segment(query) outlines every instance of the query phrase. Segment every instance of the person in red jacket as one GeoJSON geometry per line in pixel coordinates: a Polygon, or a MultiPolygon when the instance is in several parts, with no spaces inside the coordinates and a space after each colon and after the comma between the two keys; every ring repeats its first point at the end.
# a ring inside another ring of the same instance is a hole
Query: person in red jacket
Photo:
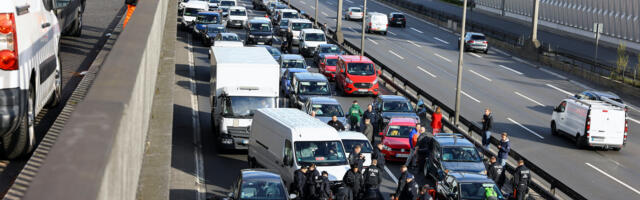
{"type": "Polygon", "coordinates": [[[435,134],[441,132],[442,126],[442,115],[440,107],[437,107],[435,111],[432,115],[431,122],[431,126],[433,134],[435,134]]]}

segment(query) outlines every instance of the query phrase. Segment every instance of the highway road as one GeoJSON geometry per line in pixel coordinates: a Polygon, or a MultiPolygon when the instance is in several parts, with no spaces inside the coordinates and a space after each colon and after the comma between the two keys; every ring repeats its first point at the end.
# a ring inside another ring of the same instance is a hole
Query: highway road
{"type": "MultiPolygon", "coordinates": [[[[107,30],[116,25],[119,21],[118,13],[123,11],[124,5],[122,0],[86,0],[87,4],[85,10],[82,36],[78,37],[63,36],[61,40],[60,52],[61,66],[62,64],[63,89],[62,93],[63,99],[62,104],[55,108],[51,109],[45,109],[38,115],[35,129],[38,144],[41,141],[60,113],[72,93],[76,88],[82,77],[77,73],[87,70],[98,54],[107,38],[105,35],[107,30]]],[[[0,196],[4,196],[16,177],[26,164],[28,157],[12,161],[4,160],[0,160],[0,196]]]]}
{"type": "MultiPolygon", "coordinates": [[[[625,98],[625,94],[620,94],[633,108],[629,114],[629,138],[626,146],[621,152],[576,149],[572,141],[566,138],[551,136],[549,128],[551,109],[568,95],[590,89],[601,89],[601,87],[547,67],[535,68],[529,63],[497,49],[492,48],[487,55],[476,53],[466,53],[464,57],[465,62],[462,85],[463,93],[461,112],[463,116],[480,121],[484,108],[492,108],[495,126],[494,134],[505,131],[510,134],[513,148],[551,174],[590,199],[612,198],[617,199],[639,198],[640,175],[636,172],[640,168],[639,139],[635,134],[640,126],[640,114],[637,109],[639,104],[636,99],[625,98]]],[[[456,35],[410,15],[406,28],[391,28],[387,36],[377,35],[368,35],[365,48],[368,53],[374,56],[389,67],[448,105],[454,108],[458,54],[455,45],[457,39],[456,35]]],[[[320,1],[319,16],[320,22],[328,24],[331,29],[335,29],[337,0],[320,1]]],[[[343,29],[346,39],[354,44],[360,44],[360,22],[343,21],[343,29]]],[[[311,0],[292,1],[292,4],[313,16],[315,1],[311,0]]],[[[389,13],[395,10],[376,1],[368,1],[369,12],[389,13]]],[[[351,6],[362,6],[362,0],[344,0],[344,8],[351,6]]]]}

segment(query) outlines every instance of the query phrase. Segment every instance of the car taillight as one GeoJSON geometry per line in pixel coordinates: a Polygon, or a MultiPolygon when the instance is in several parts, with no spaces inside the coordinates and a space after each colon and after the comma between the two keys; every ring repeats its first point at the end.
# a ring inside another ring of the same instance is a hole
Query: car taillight
{"type": "Polygon", "coordinates": [[[483,44],[488,44],[488,42],[487,41],[483,41],[483,44]]]}
{"type": "Polygon", "coordinates": [[[626,139],[628,131],[628,123],[626,119],[625,122],[624,135],[625,139],[626,139]]]}
{"type": "Polygon", "coordinates": [[[402,21],[406,21],[406,18],[402,18],[402,21]]]}
{"type": "Polygon", "coordinates": [[[352,15],[352,12],[349,12],[349,15],[352,15]]]}
{"type": "Polygon", "coordinates": [[[468,42],[472,44],[476,42],[474,40],[471,40],[468,42]]]}
{"type": "Polygon", "coordinates": [[[0,13],[0,69],[5,70],[17,70],[19,65],[18,62],[18,53],[16,33],[15,19],[13,13],[0,13]]]}
{"type": "Polygon", "coordinates": [[[394,21],[395,19],[396,18],[391,18],[391,21],[394,21]]]}
{"type": "Polygon", "coordinates": [[[585,132],[588,132],[590,129],[590,117],[587,117],[586,124],[586,128],[585,132]]]}

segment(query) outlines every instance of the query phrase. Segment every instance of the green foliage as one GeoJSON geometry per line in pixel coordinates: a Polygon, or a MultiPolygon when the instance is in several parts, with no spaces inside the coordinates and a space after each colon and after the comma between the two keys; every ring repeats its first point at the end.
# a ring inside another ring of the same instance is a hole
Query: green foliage
{"type": "Polygon", "coordinates": [[[620,43],[617,49],[617,55],[616,68],[615,70],[611,72],[611,78],[619,80],[624,80],[623,73],[626,69],[628,65],[629,61],[629,57],[626,53],[626,44],[625,44],[621,42],[620,43]]]}

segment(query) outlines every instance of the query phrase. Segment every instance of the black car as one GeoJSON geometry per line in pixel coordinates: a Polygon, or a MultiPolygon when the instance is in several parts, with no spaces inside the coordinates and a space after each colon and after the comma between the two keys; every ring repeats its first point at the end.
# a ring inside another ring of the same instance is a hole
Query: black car
{"type": "Polygon", "coordinates": [[[59,24],[63,34],[66,35],[78,37],[82,34],[83,19],[83,15],[85,8],[86,0],[46,0],[44,1],[46,9],[52,9],[59,20],[59,24]]]}
{"type": "Polygon", "coordinates": [[[250,19],[245,28],[246,30],[246,39],[245,41],[247,45],[252,44],[257,44],[262,43],[268,45],[272,45],[273,41],[273,33],[271,24],[269,20],[265,18],[263,19],[259,18],[250,19]]]}
{"type": "Polygon", "coordinates": [[[439,173],[447,171],[452,172],[460,172],[484,175],[486,175],[486,169],[479,151],[475,148],[474,144],[465,138],[461,134],[447,133],[438,133],[432,139],[426,162],[422,171],[423,175],[430,177],[437,181],[442,180],[439,173]]]}
{"type": "Polygon", "coordinates": [[[204,34],[202,34],[202,41],[204,45],[209,46],[213,45],[213,41],[217,35],[218,33],[222,33],[226,32],[226,29],[224,25],[220,24],[208,24],[204,30],[204,34]]]}
{"type": "Polygon", "coordinates": [[[331,96],[332,93],[330,88],[330,84],[326,77],[319,73],[299,72],[301,73],[295,73],[291,82],[291,90],[289,96],[289,103],[290,107],[295,108],[302,109],[304,104],[309,97],[316,96],[331,96]]]}
{"type": "Polygon", "coordinates": [[[278,25],[277,23],[274,27],[276,35],[281,36],[285,36],[288,31],[288,27],[289,19],[284,19],[280,21],[278,25]]]}
{"type": "Polygon", "coordinates": [[[280,175],[273,171],[266,169],[242,169],[237,179],[232,183],[229,195],[221,199],[238,200],[252,200],[257,199],[280,200],[284,200],[295,199],[297,195],[293,194],[289,195],[285,185],[280,175]]]}
{"type": "Polygon", "coordinates": [[[389,25],[392,26],[406,27],[406,19],[405,14],[397,12],[393,12],[389,14],[389,25]]]}
{"type": "Polygon", "coordinates": [[[374,100],[373,107],[376,111],[377,119],[383,119],[378,121],[378,130],[382,130],[390,120],[391,118],[400,117],[411,118],[416,119],[417,122],[420,122],[420,119],[415,112],[410,101],[406,98],[402,96],[394,95],[380,95],[374,100]]]}
{"type": "Polygon", "coordinates": [[[324,59],[325,55],[341,55],[344,53],[340,48],[340,47],[334,44],[319,44],[313,56],[313,59],[315,63],[320,63],[320,61],[324,59]]]}
{"type": "Polygon", "coordinates": [[[443,180],[436,183],[436,199],[454,200],[481,199],[485,199],[485,188],[490,187],[495,191],[499,200],[506,200],[511,195],[504,195],[496,185],[494,181],[483,175],[460,172],[451,172],[447,174],[441,174],[443,180]]]}

